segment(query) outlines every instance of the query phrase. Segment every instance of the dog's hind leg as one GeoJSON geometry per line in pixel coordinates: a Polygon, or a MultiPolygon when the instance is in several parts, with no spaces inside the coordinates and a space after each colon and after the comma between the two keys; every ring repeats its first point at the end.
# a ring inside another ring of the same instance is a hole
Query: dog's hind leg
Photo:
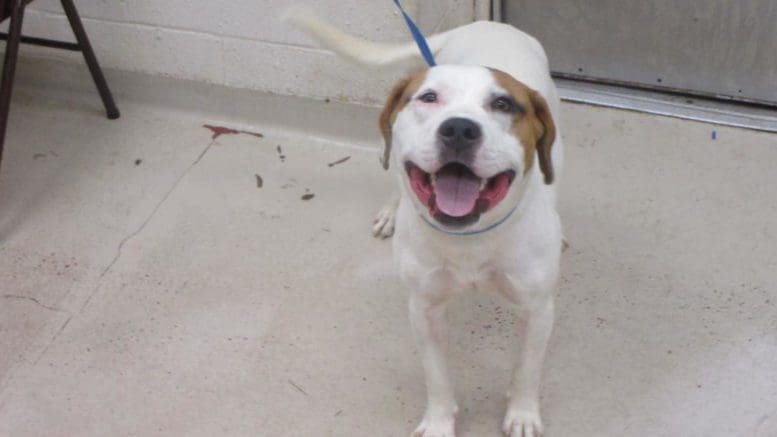
{"type": "Polygon", "coordinates": [[[393,235],[395,227],[396,214],[399,203],[399,196],[394,196],[379,212],[374,220],[372,232],[374,237],[381,239],[385,239],[390,237],[393,235]]]}

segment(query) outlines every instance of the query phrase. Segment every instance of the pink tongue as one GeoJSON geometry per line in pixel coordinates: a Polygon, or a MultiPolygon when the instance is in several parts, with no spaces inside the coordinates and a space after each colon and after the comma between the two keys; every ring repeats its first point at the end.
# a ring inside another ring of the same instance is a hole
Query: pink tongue
{"type": "Polygon", "coordinates": [[[462,217],[472,212],[474,208],[479,195],[480,187],[480,183],[478,179],[454,174],[438,174],[434,189],[435,193],[435,201],[439,209],[444,213],[450,216],[457,217],[462,217]]]}

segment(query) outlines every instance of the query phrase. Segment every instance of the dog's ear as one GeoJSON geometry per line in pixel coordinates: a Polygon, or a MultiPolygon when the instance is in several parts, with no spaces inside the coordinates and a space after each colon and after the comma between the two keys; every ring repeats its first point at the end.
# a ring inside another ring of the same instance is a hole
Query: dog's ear
{"type": "Polygon", "coordinates": [[[545,99],[537,92],[506,73],[496,69],[490,69],[497,83],[512,95],[516,102],[526,106],[526,111],[517,111],[513,118],[513,126],[516,134],[524,148],[525,158],[525,164],[527,169],[532,165],[535,152],[538,157],[540,169],[544,176],[544,182],[549,185],[553,183],[554,173],[551,150],[556,136],[556,130],[552,115],[545,99]]]}
{"type": "Polygon", "coordinates": [[[409,76],[395,84],[389,94],[379,118],[379,127],[385,142],[382,164],[384,169],[388,169],[390,162],[390,155],[392,144],[392,127],[397,115],[404,107],[412,95],[419,87],[425,76],[425,72],[420,72],[409,76]]]}
{"type": "Polygon", "coordinates": [[[403,100],[404,93],[411,80],[410,76],[396,83],[389,94],[379,118],[379,126],[385,142],[382,163],[384,169],[388,170],[390,162],[390,155],[392,144],[392,127],[397,114],[406,103],[403,100]]]}
{"type": "Polygon", "coordinates": [[[537,122],[537,134],[536,149],[539,160],[540,168],[544,176],[544,180],[545,184],[552,184],[554,177],[553,165],[551,157],[551,151],[556,135],[556,130],[552,115],[545,99],[536,91],[530,90],[529,95],[537,122]]]}

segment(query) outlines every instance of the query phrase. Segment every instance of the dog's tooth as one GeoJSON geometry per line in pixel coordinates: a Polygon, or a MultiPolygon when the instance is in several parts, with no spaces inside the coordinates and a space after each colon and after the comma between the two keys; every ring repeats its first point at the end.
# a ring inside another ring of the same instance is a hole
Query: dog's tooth
{"type": "Polygon", "coordinates": [[[430,175],[430,178],[431,184],[434,188],[436,186],[436,182],[437,178],[436,173],[434,173],[430,175]]]}
{"type": "Polygon", "coordinates": [[[481,178],[480,186],[480,190],[483,190],[485,187],[487,183],[487,180],[485,178],[481,178]]]}

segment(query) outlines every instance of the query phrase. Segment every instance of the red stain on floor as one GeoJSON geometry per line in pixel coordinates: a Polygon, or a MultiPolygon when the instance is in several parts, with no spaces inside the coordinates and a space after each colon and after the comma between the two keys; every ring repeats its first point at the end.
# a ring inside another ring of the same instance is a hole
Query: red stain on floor
{"type": "Polygon", "coordinates": [[[230,128],[224,126],[220,126],[204,124],[203,127],[207,128],[213,132],[212,139],[214,140],[218,138],[219,136],[224,135],[238,134],[242,133],[254,136],[258,138],[262,138],[265,136],[261,133],[246,131],[238,130],[230,128]]]}
{"type": "Polygon", "coordinates": [[[240,132],[236,130],[222,126],[217,126],[204,124],[203,127],[207,128],[213,132],[212,139],[217,139],[220,135],[227,134],[236,134],[240,132]]]}

